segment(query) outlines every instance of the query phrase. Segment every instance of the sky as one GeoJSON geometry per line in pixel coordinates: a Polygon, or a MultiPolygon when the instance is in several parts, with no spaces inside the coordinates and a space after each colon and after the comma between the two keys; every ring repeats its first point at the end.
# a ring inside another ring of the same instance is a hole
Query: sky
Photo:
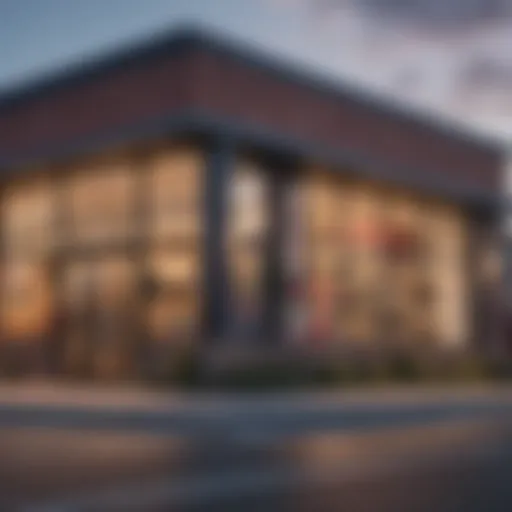
{"type": "Polygon", "coordinates": [[[98,55],[105,51],[187,23],[206,25],[262,47],[264,51],[283,57],[306,69],[339,81],[348,81],[358,86],[438,114],[503,140],[512,140],[512,0],[0,0],[0,89],[13,87],[59,69],[77,60],[98,55]]]}

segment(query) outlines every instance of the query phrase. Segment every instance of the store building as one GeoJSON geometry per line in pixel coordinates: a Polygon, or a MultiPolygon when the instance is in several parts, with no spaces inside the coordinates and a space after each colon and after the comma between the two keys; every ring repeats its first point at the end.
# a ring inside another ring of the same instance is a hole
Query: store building
{"type": "Polygon", "coordinates": [[[0,325],[4,347],[22,347],[30,355],[39,346],[60,371],[129,376],[179,343],[325,344],[397,342],[463,348],[499,335],[498,326],[479,301],[485,290],[497,290],[497,271],[488,269],[498,242],[502,155],[499,146],[356,91],[311,78],[246,48],[200,30],[182,30],[162,39],[85,64],[0,98],[0,167],[2,171],[2,273],[0,325]]]}

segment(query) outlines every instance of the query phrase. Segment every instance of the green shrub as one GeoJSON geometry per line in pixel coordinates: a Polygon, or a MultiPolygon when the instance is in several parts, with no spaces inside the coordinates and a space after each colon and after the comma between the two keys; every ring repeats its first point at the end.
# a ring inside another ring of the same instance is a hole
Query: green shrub
{"type": "Polygon", "coordinates": [[[360,351],[331,357],[311,356],[307,354],[261,359],[250,357],[219,366],[205,364],[199,351],[192,345],[170,353],[161,371],[152,377],[152,382],[163,385],[170,385],[184,387],[205,387],[236,390],[259,390],[325,387],[343,387],[367,384],[374,385],[394,383],[408,384],[426,382],[476,382],[512,378],[512,364],[505,360],[491,360],[471,354],[449,354],[438,352],[420,352],[409,349],[400,350],[360,351]]]}
{"type": "Polygon", "coordinates": [[[200,384],[202,376],[202,368],[200,354],[195,346],[183,346],[162,357],[162,361],[158,361],[159,365],[152,365],[147,372],[147,376],[146,380],[153,384],[166,386],[170,385],[180,387],[194,387],[200,384]]]}
{"type": "Polygon", "coordinates": [[[222,371],[213,379],[213,384],[222,388],[247,389],[289,388],[309,384],[311,376],[297,365],[269,363],[269,364],[244,365],[237,368],[233,368],[222,371]]]}

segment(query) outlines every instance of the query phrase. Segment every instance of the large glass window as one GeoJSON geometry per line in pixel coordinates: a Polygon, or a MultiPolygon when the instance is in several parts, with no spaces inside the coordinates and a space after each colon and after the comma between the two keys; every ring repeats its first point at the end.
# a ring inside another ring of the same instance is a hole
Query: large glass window
{"type": "Polygon", "coordinates": [[[31,183],[23,183],[12,185],[6,189],[2,206],[2,224],[3,258],[1,300],[1,326],[4,337],[9,340],[42,337],[47,332],[51,319],[52,296],[51,291],[51,277],[49,273],[48,258],[54,242],[54,232],[52,228],[53,214],[53,199],[50,186],[46,181],[36,179],[31,183]]]}
{"type": "Polygon", "coordinates": [[[129,361],[134,354],[132,350],[137,332],[136,328],[138,302],[136,292],[135,274],[133,264],[125,255],[107,255],[99,259],[76,259],[67,263],[61,274],[61,291],[62,305],[66,305],[66,342],[62,356],[65,370],[72,373],[82,373],[92,376],[111,377],[127,375],[133,360],[129,361]]]}
{"type": "Polygon", "coordinates": [[[46,256],[54,244],[54,232],[52,224],[54,217],[54,210],[53,205],[54,199],[52,189],[49,183],[37,180],[33,183],[24,183],[11,186],[5,190],[2,208],[2,220],[4,251],[4,256],[8,259],[38,259],[46,256]]]}
{"type": "Polygon", "coordinates": [[[151,164],[150,173],[150,199],[149,203],[150,219],[150,233],[153,238],[159,240],[166,239],[181,240],[186,243],[192,239],[196,239],[200,234],[202,223],[201,217],[202,213],[203,170],[203,158],[200,152],[190,148],[168,150],[158,155],[151,164]]]}
{"type": "Polygon", "coordinates": [[[304,247],[307,254],[306,280],[308,289],[308,331],[313,338],[353,342],[382,340],[394,343],[405,343],[459,340],[465,339],[466,311],[463,216],[458,210],[433,201],[421,200],[411,194],[344,180],[314,170],[304,176],[302,184],[304,197],[305,237],[304,247]]]}
{"type": "Polygon", "coordinates": [[[432,276],[435,293],[434,314],[434,323],[436,327],[437,337],[446,344],[456,345],[466,340],[468,323],[467,312],[467,291],[465,285],[466,279],[465,250],[467,241],[461,214],[456,210],[445,207],[441,207],[431,212],[430,225],[434,239],[432,250],[436,268],[432,272],[432,276]]]}
{"type": "Polygon", "coordinates": [[[241,336],[251,336],[257,334],[262,317],[264,294],[264,278],[268,236],[270,207],[269,200],[269,187],[265,171],[251,162],[245,161],[239,161],[229,185],[228,206],[228,235],[227,239],[228,249],[228,264],[230,271],[232,290],[232,301],[234,312],[234,330],[241,336]]]}
{"type": "Polygon", "coordinates": [[[149,298],[148,317],[150,335],[153,339],[163,341],[167,339],[186,339],[197,334],[199,312],[200,276],[200,252],[181,251],[170,249],[164,247],[150,252],[147,259],[148,272],[146,277],[151,279],[149,298]]]}
{"type": "Polygon", "coordinates": [[[428,314],[425,308],[418,308],[416,297],[421,280],[425,273],[420,255],[419,234],[417,207],[415,200],[399,193],[386,195],[383,203],[382,220],[381,259],[382,264],[381,285],[381,299],[379,305],[379,325],[383,337],[388,341],[405,343],[411,341],[418,336],[418,314],[428,314]]]}
{"type": "Polygon", "coordinates": [[[341,339],[356,341],[368,341],[376,338],[378,321],[377,316],[383,293],[382,284],[382,262],[380,256],[380,246],[382,234],[382,208],[380,195],[373,189],[359,185],[341,185],[339,215],[342,233],[338,271],[338,293],[339,299],[338,314],[338,329],[341,339]]]}
{"type": "Polygon", "coordinates": [[[308,284],[308,303],[310,310],[308,330],[311,337],[317,339],[333,338],[334,330],[334,306],[336,282],[335,277],[336,267],[339,255],[336,229],[337,219],[337,189],[335,183],[323,174],[316,172],[310,176],[305,185],[305,200],[306,216],[305,225],[308,254],[306,271],[308,284]]]}
{"type": "Polygon", "coordinates": [[[8,341],[23,341],[43,338],[50,327],[53,300],[51,283],[47,268],[43,265],[33,262],[22,261],[5,263],[3,270],[1,307],[1,326],[4,339],[8,341]]]}
{"type": "Polygon", "coordinates": [[[193,148],[184,147],[171,149],[158,154],[150,164],[149,173],[149,243],[143,277],[143,291],[148,299],[147,325],[150,337],[156,341],[177,340],[187,340],[197,335],[199,326],[202,270],[202,239],[203,155],[193,148]]]}
{"type": "Polygon", "coordinates": [[[68,188],[71,205],[71,223],[73,227],[72,236],[77,243],[101,243],[122,240],[132,234],[134,227],[133,218],[135,194],[134,188],[135,184],[134,174],[128,162],[112,162],[94,166],[90,169],[78,172],[69,179],[68,188]]]}
{"type": "Polygon", "coordinates": [[[0,328],[4,339],[46,338],[52,347],[59,345],[58,365],[67,370],[105,375],[126,374],[130,357],[140,357],[139,342],[146,338],[165,342],[178,338],[190,339],[198,334],[202,293],[203,159],[202,152],[192,147],[176,146],[155,152],[144,160],[126,154],[94,161],[76,168],[70,167],[64,176],[50,180],[35,178],[7,187],[2,198],[2,235],[3,259],[1,267],[0,328]],[[63,338],[63,346],[46,336],[57,334],[63,338]]]}

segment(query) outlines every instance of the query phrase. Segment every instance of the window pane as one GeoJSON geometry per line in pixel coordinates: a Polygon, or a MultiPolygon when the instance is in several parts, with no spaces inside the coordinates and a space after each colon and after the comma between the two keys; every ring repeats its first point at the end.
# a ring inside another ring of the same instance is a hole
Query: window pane
{"type": "Polygon", "coordinates": [[[149,300],[147,319],[150,337],[157,341],[187,340],[196,335],[199,327],[199,302],[201,281],[202,253],[202,220],[203,158],[200,152],[188,147],[171,148],[161,153],[153,160],[150,170],[149,230],[152,240],[146,263],[144,290],[149,300]]]}
{"type": "Polygon", "coordinates": [[[52,302],[51,285],[47,269],[41,264],[19,262],[5,265],[3,277],[1,308],[2,313],[1,324],[3,335],[7,340],[22,340],[35,338],[40,339],[47,333],[50,327],[52,302]]]}
{"type": "Polygon", "coordinates": [[[53,199],[50,186],[42,181],[31,184],[14,185],[6,190],[3,203],[3,235],[6,257],[15,259],[41,257],[46,256],[54,243],[52,230],[53,214],[53,199]]]}
{"type": "Polygon", "coordinates": [[[134,206],[134,177],[128,165],[119,164],[105,166],[78,173],[70,179],[69,190],[71,201],[72,217],[74,224],[74,231],[78,241],[107,241],[125,238],[131,234],[133,229],[132,214],[134,206]]]}
{"type": "Polygon", "coordinates": [[[171,237],[181,237],[185,238],[198,236],[201,229],[201,207],[203,167],[202,157],[200,153],[191,149],[174,149],[161,154],[153,161],[150,179],[150,231],[153,237],[160,239],[171,237]]]}
{"type": "Polygon", "coordinates": [[[197,334],[199,325],[200,270],[200,253],[195,250],[184,250],[161,248],[152,250],[148,256],[145,279],[151,281],[143,287],[148,299],[148,323],[150,338],[159,341],[188,338],[197,334]]]}
{"type": "Polygon", "coordinates": [[[239,161],[229,186],[227,226],[228,240],[228,258],[232,289],[234,310],[233,327],[237,335],[250,337],[257,334],[261,326],[264,288],[264,278],[269,222],[269,186],[264,169],[245,161],[239,161]]]}

